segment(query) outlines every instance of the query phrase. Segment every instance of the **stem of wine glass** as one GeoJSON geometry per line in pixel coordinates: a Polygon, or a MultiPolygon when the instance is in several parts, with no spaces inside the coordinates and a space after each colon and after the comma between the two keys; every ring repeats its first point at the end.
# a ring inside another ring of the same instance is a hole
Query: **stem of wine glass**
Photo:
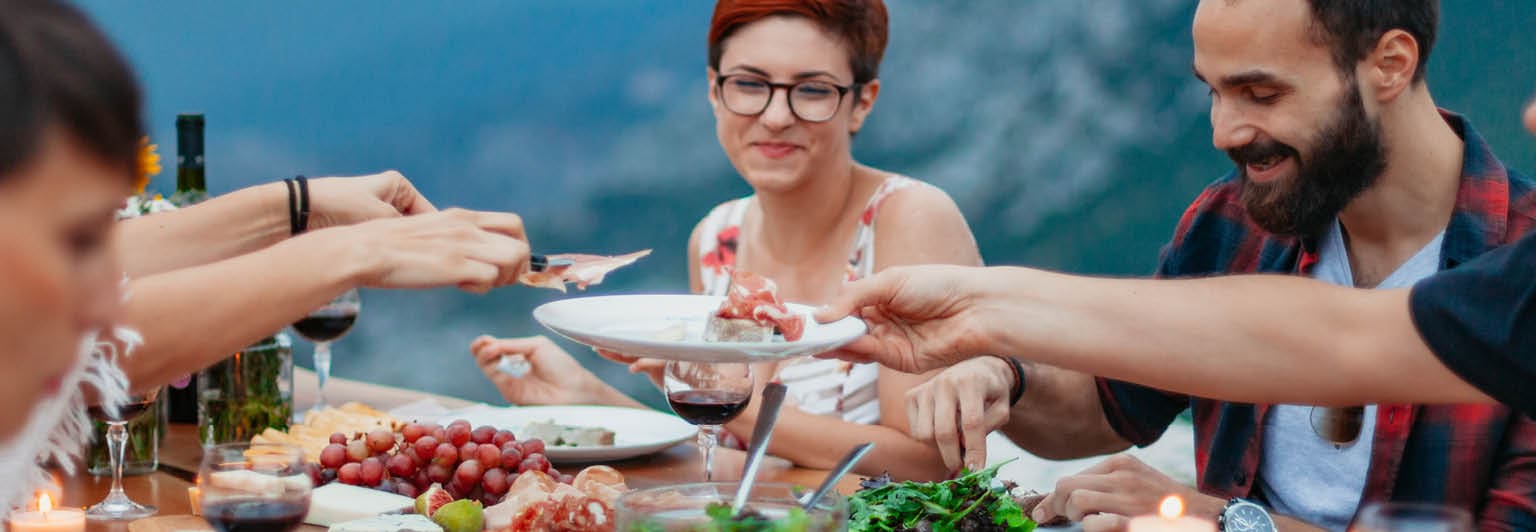
{"type": "Polygon", "coordinates": [[[113,481],[107,499],[109,501],[121,499],[127,499],[122,487],[122,482],[127,434],[125,421],[110,421],[108,425],[107,437],[109,454],[113,475],[113,481]]]}
{"type": "Polygon", "coordinates": [[[318,395],[317,402],[315,406],[316,409],[324,408],[328,406],[325,390],[331,367],[331,362],[330,341],[318,342],[315,347],[314,358],[314,365],[317,376],[318,388],[318,395]]]}
{"type": "Polygon", "coordinates": [[[719,441],[719,435],[721,427],[718,425],[700,425],[698,435],[698,444],[701,450],[701,454],[703,462],[704,481],[708,482],[712,481],[712,465],[716,447],[719,441]]]}

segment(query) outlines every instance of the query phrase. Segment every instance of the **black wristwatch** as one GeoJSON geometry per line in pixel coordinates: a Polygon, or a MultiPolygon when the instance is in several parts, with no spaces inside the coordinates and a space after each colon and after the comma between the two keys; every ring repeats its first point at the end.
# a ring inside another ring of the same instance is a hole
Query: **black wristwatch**
{"type": "Polygon", "coordinates": [[[1224,507],[1217,524],[1219,532],[1276,532],[1277,528],[1268,510],[1258,504],[1239,498],[1232,498],[1224,507]]]}

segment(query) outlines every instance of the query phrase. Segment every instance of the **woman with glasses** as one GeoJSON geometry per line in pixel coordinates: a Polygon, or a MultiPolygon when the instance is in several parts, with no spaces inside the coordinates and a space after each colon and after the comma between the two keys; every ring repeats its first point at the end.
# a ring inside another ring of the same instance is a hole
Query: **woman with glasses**
{"type": "MultiPolygon", "coordinates": [[[[718,141],[739,174],[753,187],[755,194],[718,205],[696,226],[689,243],[690,287],[696,293],[723,294],[729,281],[728,268],[739,268],[775,279],[785,300],[817,305],[834,297],[844,283],[895,265],[933,263],[980,264],[975,242],[959,210],[944,192],[912,179],[857,163],[850,150],[853,138],[869,117],[882,87],[876,75],[887,38],[887,14],[881,0],[722,0],[716,5],[709,34],[708,100],[714,112],[718,141]]],[[[877,444],[860,472],[873,475],[888,470],[898,478],[939,479],[949,474],[936,448],[906,436],[905,392],[927,378],[863,364],[807,359],[757,367],[758,387],[775,378],[788,386],[790,392],[769,451],[806,467],[830,468],[846,450],[863,441],[877,444]]],[[[597,379],[547,339],[535,338],[496,340],[483,337],[471,345],[480,366],[508,400],[518,403],[635,403],[597,379]],[[495,370],[503,354],[527,356],[534,369],[519,380],[495,370]]],[[[725,428],[738,437],[749,435],[756,416],[755,403],[725,428]]],[[[662,364],[605,352],[608,357],[655,376],[662,364]]]]}

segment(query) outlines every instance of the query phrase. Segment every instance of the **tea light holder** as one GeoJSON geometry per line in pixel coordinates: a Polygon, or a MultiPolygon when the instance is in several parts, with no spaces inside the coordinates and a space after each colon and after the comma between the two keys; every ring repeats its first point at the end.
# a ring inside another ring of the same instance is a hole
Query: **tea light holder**
{"type": "Polygon", "coordinates": [[[81,509],[63,507],[55,508],[49,494],[45,493],[39,496],[37,511],[18,512],[11,515],[10,522],[11,530],[15,532],[82,532],[85,528],[85,512],[81,509]]]}
{"type": "Polygon", "coordinates": [[[1134,518],[1127,524],[1126,532],[1217,532],[1216,525],[1212,522],[1184,515],[1184,501],[1176,495],[1170,495],[1161,502],[1158,515],[1142,516],[1134,518]]]}
{"type": "Polygon", "coordinates": [[[192,486],[187,488],[190,504],[191,512],[193,516],[201,516],[201,495],[200,490],[197,486],[192,486]]]}

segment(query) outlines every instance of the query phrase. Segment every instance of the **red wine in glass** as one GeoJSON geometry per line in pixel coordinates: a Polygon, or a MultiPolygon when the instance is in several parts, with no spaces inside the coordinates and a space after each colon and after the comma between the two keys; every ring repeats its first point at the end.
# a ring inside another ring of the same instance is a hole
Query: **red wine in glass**
{"type": "Polygon", "coordinates": [[[301,501],[289,500],[247,499],[230,499],[206,505],[202,508],[204,518],[219,532],[286,532],[295,528],[301,524],[308,511],[308,505],[301,501]]]}
{"type": "Polygon", "coordinates": [[[293,329],[301,336],[315,343],[314,366],[318,383],[318,401],[312,406],[312,410],[320,410],[328,406],[325,394],[325,388],[330,374],[331,354],[330,346],[332,342],[339,339],[349,331],[357,319],[361,305],[359,294],[355,288],[338,296],[323,306],[309,313],[292,324],[293,329]]]}
{"type": "Polygon", "coordinates": [[[719,390],[696,390],[675,391],[667,394],[669,405],[675,413],[693,425],[721,425],[734,419],[749,404],[751,396],[747,393],[719,390]]]}
{"type": "Polygon", "coordinates": [[[219,532],[288,532],[299,527],[309,510],[313,487],[309,479],[303,449],[296,446],[276,444],[236,443],[206,447],[198,475],[199,500],[202,517],[219,532]]]}
{"type": "Polygon", "coordinates": [[[105,422],[122,421],[126,422],[136,418],[154,406],[155,402],[154,398],[146,399],[142,396],[131,398],[137,401],[119,406],[117,416],[112,416],[108,410],[100,405],[93,405],[87,408],[89,415],[94,419],[105,422]]]}
{"type": "Polygon", "coordinates": [[[318,310],[292,324],[295,331],[305,338],[313,342],[328,342],[338,339],[347,333],[357,319],[358,311],[357,307],[327,307],[318,310]]]}
{"type": "Polygon", "coordinates": [[[140,394],[130,396],[125,404],[121,405],[114,416],[109,410],[98,405],[88,407],[88,412],[94,419],[108,424],[106,437],[112,472],[112,483],[107,496],[100,502],[87,509],[85,513],[88,519],[100,521],[132,520],[147,517],[157,512],[157,508],[133,502],[126,494],[122,487],[124,454],[129,442],[126,426],[128,421],[152,409],[160,392],[159,387],[140,394]]]}
{"type": "Polygon", "coordinates": [[[663,387],[672,410],[689,423],[699,427],[698,438],[705,482],[712,480],[712,458],[718,443],[723,424],[735,418],[748,406],[753,390],[752,368],[750,364],[693,362],[672,360],[668,362],[664,371],[663,387]]]}

